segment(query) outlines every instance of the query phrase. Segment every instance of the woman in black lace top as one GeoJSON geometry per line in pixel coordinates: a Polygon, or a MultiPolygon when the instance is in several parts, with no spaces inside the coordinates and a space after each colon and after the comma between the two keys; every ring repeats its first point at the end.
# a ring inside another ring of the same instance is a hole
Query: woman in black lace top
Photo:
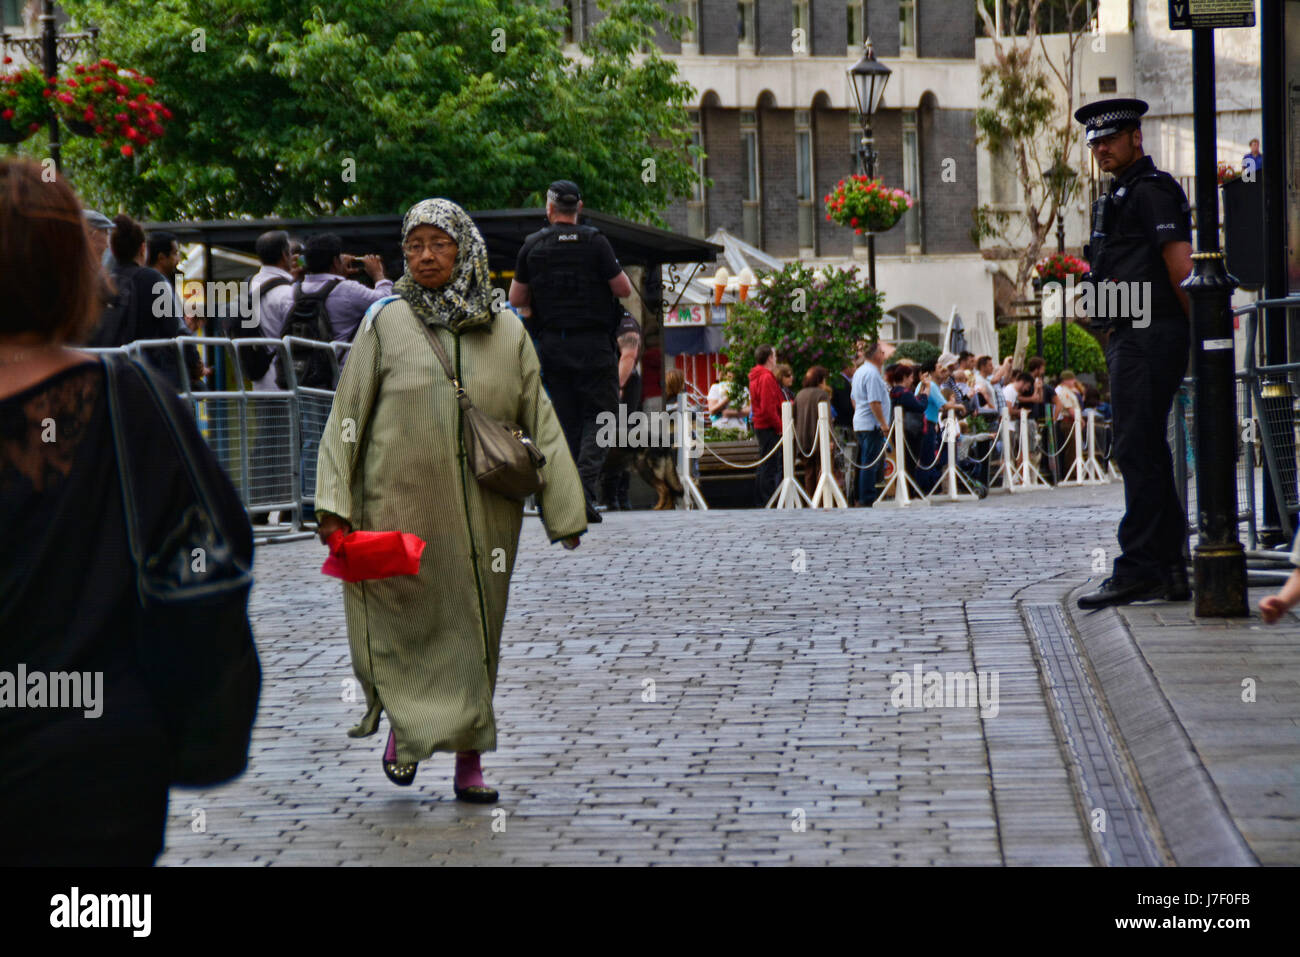
{"type": "MultiPolygon", "coordinates": [[[[175,742],[141,677],[132,625],[139,611],[135,567],[128,547],[114,440],[107,410],[104,369],[94,356],[74,349],[98,316],[97,273],[76,195],[63,181],[45,182],[36,164],[0,160],[0,482],[0,864],[151,864],[161,852],[175,742]]],[[[195,498],[176,445],[140,374],[124,375],[118,392],[136,489],[145,554],[150,554],[195,498]]],[[[177,401],[180,424],[211,474],[219,520],[232,534],[234,550],[251,563],[251,534],[237,495],[206,450],[188,411],[177,401]]],[[[227,748],[246,747],[252,715],[245,699],[226,717],[227,748]]]]}

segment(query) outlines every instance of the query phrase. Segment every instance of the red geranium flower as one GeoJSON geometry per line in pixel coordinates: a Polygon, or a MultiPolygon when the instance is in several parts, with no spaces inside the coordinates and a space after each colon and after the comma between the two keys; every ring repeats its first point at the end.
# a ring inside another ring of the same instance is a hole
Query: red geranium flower
{"type": "Polygon", "coordinates": [[[133,149],[130,143],[122,146],[120,151],[122,156],[127,157],[131,157],[133,154],[133,149]]]}

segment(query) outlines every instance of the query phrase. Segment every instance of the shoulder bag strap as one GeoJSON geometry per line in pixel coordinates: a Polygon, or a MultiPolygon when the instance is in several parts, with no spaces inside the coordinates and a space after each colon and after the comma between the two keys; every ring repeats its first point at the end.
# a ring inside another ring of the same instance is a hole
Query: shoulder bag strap
{"type": "MultiPolygon", "coordinates": [[[[115,356],[107,354],[102,357],[105,370],[110,416],[118,458],[118,466],[127,517],[127,525],[131,551],[138,567],[143,567],[144,557],[139,535],[140,530],[125,441],[125,433],[122,421],[119,379],[119,370],[114,363],[115,356]]],[[[124,363],[143,383],[155,408],[164,421],[166,428],[183,464],[192,488],[200,505],[206,510],[216,526],[217,509],[204,470],[197,465],[183,436],[173,411],[160,394],[153,379],[128,358],[124,363]]]]}
{"type": "Polygon", "coordinates": [[[417,315],[414,319],[428,340],[446,375],[456,389],[456,398],[461,409],[466,411],[472,407],[472,403],[455,373],[445,350],[434,333],[417,315]]]}
{"type": "Polygon", "coordinates": [[[105,389],[115,450],[128,545],[136,571],[137,592],[140,602],[145,603],[141,582],[145,560],[140,542],[139,521],[120,405],[117,358],[115,354],[102,354],[101,362],[105,378],[105,389]]]}

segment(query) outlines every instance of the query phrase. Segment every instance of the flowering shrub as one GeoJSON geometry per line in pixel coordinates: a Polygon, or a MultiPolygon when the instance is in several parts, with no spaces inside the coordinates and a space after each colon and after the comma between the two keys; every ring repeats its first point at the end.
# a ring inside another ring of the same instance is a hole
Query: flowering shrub
{"type": "Polygon", "coordinates": [[[725,327],[727,363],[740,368],[742,381],[732,398],[738,398],[740,387],[747,386],[747,376],[759,346],[766,343],[775,347],[780,361],[792,365],[796,391],[809,367],[820,364],[833,372],[852,362],[856,341],[875,337],[882,314],[883,294],[868,287],[854,265],[844,269],[828,267],[819,274],[803,263],[791,262],[778,272],[767,274],[744,303],[736,303],[725,327]]]}
{"type": "Polygon", "coordinates": [[[865,175],[854,175],[841,180],[824,199],[828,221],[854,228],[859,235],[865,231],[880,232],[892,228],[912,205],[911,197],[904,190],[885,188],[878,179],[870,181],[865,175]]]}
{"type": "Polygon", "coordinates": [[[62,79],[52,94],[55,108],[72,131],[97,138],[105,150],[115,150],[128,157],[164,133],[163,122],[172,118],[171,111],[153,97],[154,80],[132,69],[119,67],[107,58],[96,63],[76,66],[73,74],[62,79]]]}
{"type": "MultiPolygon", "coordinates": [[[[47,114],[45,98],[47,83],[40,70],[34,66],[0,76],[0,132],[7,125],[19,139],[24,139],[40,129],[41,124],[47,114]]],[[[6,56],[3,61],[6,65],[12,62],[12,58],[6,56]]]]}
{"type": "Polygon", "coordinates": [[[1229,181],[1241,177],[1241,172],[1235,168],[1232,164],[1221,160],[1217,165],[1217,181],[1220,186],[1229,181]]]}
{"type": "Polygon", "coordinates": [[[1060,253],[1053,253],[1036,264],[1037,275],[1045,282],[1054,280],[1058,282],[1064,283],[1068,275],[1081,276],[1089,271],[1089,264],[1080,258],[1060,253]]]}

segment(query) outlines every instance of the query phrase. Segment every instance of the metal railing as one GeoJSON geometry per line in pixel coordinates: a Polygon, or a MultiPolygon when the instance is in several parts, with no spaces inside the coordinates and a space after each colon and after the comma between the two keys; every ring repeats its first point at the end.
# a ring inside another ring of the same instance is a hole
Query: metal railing
{"type": "MultiPolygon", "coordinates": [[[[1258,314],[1261,309],[1300,309],[1300,296],[1268,300],[1260,300],[1232,311],[1246,320],[1245,368],[1236,373],[1238,422],[1237,452],[1234,464],[1237,474],[1238,522],[1245,525],[1247,550],[1256,551],[1259,547],[1266,472],[1282,535],[1290,542],[1294,536],[1300,505],[1297,489],[1298,471],[1296,450],[1300,442],[1300,412],[1295,401],[1300,392],[1300,363],[1262,365],[1257,362],[1258,314]]],[[[1195,414],[1194,379],[1187,378],[1176,397],[1169,424],[1170,447],[1174,457],[1176,483],[1188,517],[1189,534],[1196,534],[1199,525],[1194,477],[1195,455],[1191,438],[1195,414]]]]}
{"type": "Polygon", "coordinates": [[[234,486],[249,514],[286,512],[289,520],[266,526],[255,538],[259,543],[304,538],[313,534],[304,527],[304,512],[315,504],[316,457],[335,391],[304,386],[298,383],[290,352],[325,351],[335,382],[351,344],[340,342],[327,343],[290,337],[282,339],[251,338],[234,340],[209,337],[180,337],[173,339],[139,340],[117,348],[83,350],[94,353],[123,353],[147,363],[171,380],[180,398],[190,406],[202,436],[234,486]],[[276,359],[267,378],[273,380],[276,368],[283,367],[286,387],[267,390],[248,386],[244,359],[255,349],[270,350],[276,359]],[[217,388],[204,388],[193,381],[187,362],[187,351],[213,370],[209,379],[217,388]]]}

